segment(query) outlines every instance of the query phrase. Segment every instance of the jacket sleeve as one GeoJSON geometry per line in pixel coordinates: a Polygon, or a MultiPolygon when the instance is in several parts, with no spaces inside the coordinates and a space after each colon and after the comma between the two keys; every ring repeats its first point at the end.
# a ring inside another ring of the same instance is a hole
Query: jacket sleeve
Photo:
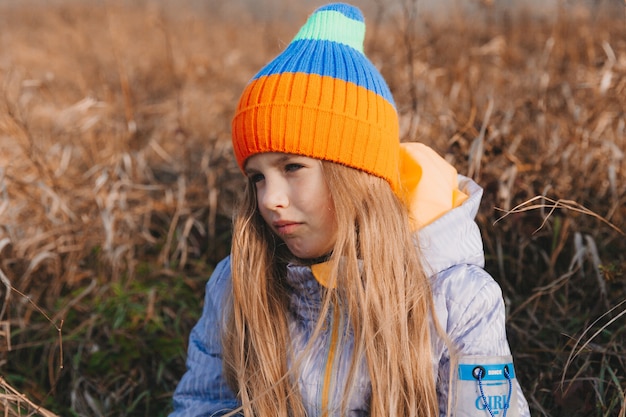
{"type": "Polygon", "coordinates": [[[206,286],[205,301],[201,318],[191,331],[186,364],[187,370],[178,384],[173,397],[174,410],[169,417],[201,417],[220,416],[237,408],[239,404],[236,397],[225,381],[222,369],[222,358],[221,333],[223,305],[224,300],[230,288],[230,259],[226,258],[218,264],[206,286]]]}
{"type": "MultiPolygon", "coordinates": [[[[441,273],[433,290],[436,310],[440,324],[446,332],[452,344],[457,350],[457,354],[461,356],[471,355],[482,356],[502,356],[511,355],[505,329],[505,306],[500,287],[486,271],[476,265],[458,265],[441,273]]],[[[449,350],[442,345],[438,366],[437,381],[441,415],[446,416],[451,373],[450,369],[451,363],[449,350]]],[[[515,386],[517,393],[519,416],[530,417],[529,407],[516,377],[515,386]]]]}

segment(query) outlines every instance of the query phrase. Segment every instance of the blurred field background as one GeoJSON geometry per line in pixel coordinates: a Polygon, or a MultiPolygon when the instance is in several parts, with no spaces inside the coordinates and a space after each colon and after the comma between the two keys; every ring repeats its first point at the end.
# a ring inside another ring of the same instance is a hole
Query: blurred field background
{"type": "MultiPolygon", "coordinates": [[[[284,48],[318,2],[122,1],[2,1],[0,12],[0,415],[14,416],[166,416],[173,390],[183,372],[188,333],[200,314],[205,283],[215,263],[229,251],[230,213],[243,183],[230,154],[230,118],[245,83],[266,62],[284,48]]],[[[626,252],[626,4],[621,1],[553,2],[549,11],[487,1],[450,1],[447,7],[430,8],[416,0],[360,0],[368,25],[365,50],[387,79],[398,103],[403,141],[422,141],[439,151],[464,174],[475,178],[486,190],[478,221],[483,231],[488,269],[502,286],[508,309],[508,329],[519,378],[535,416],[625,416],[626,373],[625,328],[626,252]]]]}

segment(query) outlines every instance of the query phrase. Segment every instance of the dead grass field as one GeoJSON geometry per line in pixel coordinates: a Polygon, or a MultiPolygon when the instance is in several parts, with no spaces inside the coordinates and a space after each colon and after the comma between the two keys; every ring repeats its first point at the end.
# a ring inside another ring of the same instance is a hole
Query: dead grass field
{"type": "MultiPolygon", "coordinates": [[[[296,19],[255,15],[217,3],[104,1],[0,2],[0,332],[0,410],[4,416],[162,416],[168,413],[171,394],[183,371],[187,336],[199,314],[204,285],[216,261],[229,251],[230,210],[243,181],[230,154],[230,118],[246,80],[285,46],[309,10],[289,9],[296,19]]],[[[395,2],[396,16],[384,12],[392,0],[372,2],[365,49],[389,82],[400,110],[402,140],[426,142],[486,189],[479,217],[490,270],[503,289],[508,309],[509,335],[520,379],[535,416],[624,416],[626,305],[626,12],[617,1],[612,9],[563,7],[550,16],[535,16],[478,4],[474,15],[453,11],[443,19],[414,18],[416,2],[395,2]]]]}

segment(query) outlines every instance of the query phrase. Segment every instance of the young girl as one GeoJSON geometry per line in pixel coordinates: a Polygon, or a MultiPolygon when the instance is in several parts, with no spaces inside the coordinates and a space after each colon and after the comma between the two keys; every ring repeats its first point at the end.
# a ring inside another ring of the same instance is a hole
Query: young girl
{"type": "Polygon", "coordinates": [[[483,191],[423,144],[399,144],[398,118],[393,98],[381,75],[363,53],[364,25],[362,13],[350,4],[330,4],[315,11],[286,49],[259,72],[245,88],[232,123],[232,138],[236,160],[249,181],[235,216],[231,256],[219,263],[208,283],[202,317],[191,333],[187,370],[175,392],[173,417],[230,415],[261,416],[411,416],[468,415],[529,416],[527,404],[515,377],[505,330],[504,304],[498,284],[482,269],[484,262],[480,235],[474,220],[483,191]],[[501,384],[505,391],[491,392],[501,384]]]}

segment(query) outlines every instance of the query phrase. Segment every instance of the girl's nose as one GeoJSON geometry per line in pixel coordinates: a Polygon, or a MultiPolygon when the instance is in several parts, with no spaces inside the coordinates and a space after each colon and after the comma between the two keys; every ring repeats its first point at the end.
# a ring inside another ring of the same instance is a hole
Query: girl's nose
{"type": "Polygon", "coordinates": [[[281,208],[286,208],[289,204],[289,200],[286,186],[283,182],[279,180],[266,178],[264,186],[259,197],[260,202],[267,210],[275,210],[281,208]]]}

